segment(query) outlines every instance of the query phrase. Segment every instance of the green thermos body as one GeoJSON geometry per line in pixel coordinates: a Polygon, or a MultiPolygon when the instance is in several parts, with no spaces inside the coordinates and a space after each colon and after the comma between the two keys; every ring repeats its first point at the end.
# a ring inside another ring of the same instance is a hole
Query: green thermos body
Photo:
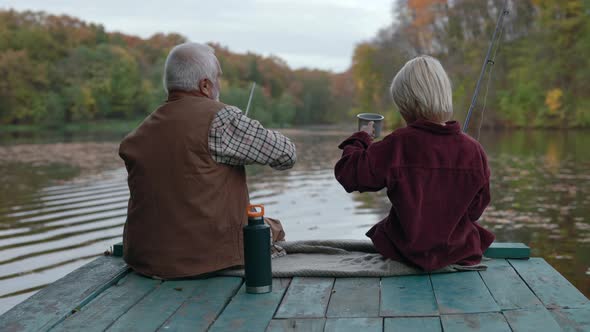
{"type": "Polygon", "coordinates": [[[264,209],[262,205],[250,205],[248,208],[248,224],[243,227],[244,250],[245,264],[245,272],[246,292],[256,294],[272,292],[272,271],[271,267],[270,228],[264,221],[264,209]],[[261,208],[261,212],[256,212],[253,208],[257,207],[261,208]]]}

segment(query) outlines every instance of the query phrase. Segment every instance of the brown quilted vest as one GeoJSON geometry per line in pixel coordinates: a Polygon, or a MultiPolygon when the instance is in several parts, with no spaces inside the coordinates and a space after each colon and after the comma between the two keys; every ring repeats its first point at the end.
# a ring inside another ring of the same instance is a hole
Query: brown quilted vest
{"type": "Polygon", "coordinates": [[[138,128],[125,137],[120,146],[119,154],[126,164],[130,194],[127,219],[124,230],[124,259],[133,269],[142,274],[166,279],[193,276],[243,264],[242,226],[247,222],[246,209],[248,202],[248,193],[244,166],[235,167],[219,164],[212,159],[208,146],[208,137],[210,125],[215,116],[225,105],[207,98],[184,92],[171,92],[166,103],[145,119],[138,128]]]}

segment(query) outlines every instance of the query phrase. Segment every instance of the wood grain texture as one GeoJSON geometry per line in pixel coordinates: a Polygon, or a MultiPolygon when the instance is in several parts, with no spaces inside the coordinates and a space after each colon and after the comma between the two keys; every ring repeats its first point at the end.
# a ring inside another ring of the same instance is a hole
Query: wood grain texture
{"type": "Polygon", "coordinates": [[[584,308],[566,309],[562,309],[550,310],[551,314],[560,326],[564,332],[575,332],[590,331],[590,306],[584,308]]]}
{"type": "Polygon", "coordinates": [[[380,292],[380,282],[379,278],[340,278],[336,279],[326,315],[328,317],[379,317],[380,292]]]}
{"type": "Polygon", "coordinates": [[[473,331],[484,332],[511,332],[510,327],[501,313],[497,312],[498,313],[482,313],[472,314],[450,315],[445,315],[441,316],[441,320],[444,331],[461,332],[469,332],[473,331]]]}
{"type": "Polygon", "coordinates": [[[280,306],[274,318],[324,318],[326,312],[332,289],[334,282],[334,278],[314,278],[297,277],[293,278],[280,306]]]}
{"type": "Polygon", "coordinates": [[[336,319],[327,319],[324,332],[357,332],[361,331],[366,332],[381,332],[383,328],[383,318],[338,318],[336,319]]]}
{"type": "Polygon", "coordinates": [[[289,285],[290,279],[273,279],[272,292],[264,294],[250,294],[246,293],[244,284],[223,311],[211,327],[209,331],[219,331],[223,332],[228,331],[264,331],[269,324],[289,285]]]}
{"type": "Polygon", "coordinates": [[[64,319],[86,299],[105,284],[110,282],[114,278],[128,269],[122,259],[104,255],[76,270],[43,289],[7,312],[0,317],[0,331],[28,331],[45,330],[50,328],[64,319]]]}
{"type": "Polygon", "coordinates": [[[103,331],[129,309],[155,288],[161,281],[155,280],[140,276],[134,273],[130,273],[123,279],[115,285],[109,288],[84,307],[78,312],[70,316],[50,331],[103,331]]]}
{"type": "Polygon", "coordinates": [[[529,288],[507,261],[503,259],[497,259],[485,262],[488,267],[486,271],[479,272],[487,287],[490,292],[502,310],[508,310],[526,308],[537,306],[542,306],[541,302],[529,288]]]}
{"type": "Polygon", "coordinates": [[[325,322],[325,318],[317,318],[315,319],[273,319],[270,323],[267,329],[267,332],[320,332],[324,331],[325,322]]]}
{"type": "Polygon", "coordinates": [[[504,315],[510,326],[514,332],[552,332],[561,330],[558,324],[545,307],[536,307],[533,308],[505,311],[504,315]]]}
{"type": "Polygon", "coordinates": [[[571,308],[582,307],[589,304],[589,300],[566,279],[542,258],[532,258],[528,261],[514,260],[509,260],[510,263],[521,277],[535,294],[547,308],[571,308]]]}
{"type": "Polygon", "coordinates": [[[481,278],[478,272],[463,272],[457,273],[432,274],[431,278],[440,314],[476,313],[487,312],[498,312],[500,309],[481,278]]]}
{"type": "Polygon", "coordinates": [[[181,306],[158,330],[170,332],[175,331],[206,331],[222,311],[230,300],[236,293],[242,284],[243,279],[239,277],[218,277],[194,281],[198,284],[193,293],[181,306]]]}
{"type": "Polygon", "coordinates": [[[384,332],[397,332],[401,331],[406,332],[441,332],[442,330],[441,322],[439,317],[411,317],[409,318],[386,318],[384,321],[384,332]]]}
{"type": "Polygon", "coordinates": [[[438,309],[429,275],[418,275],[414,276],[405,276],[382,278],[381,283],[381,295],[380,316],[386,317],[391,316],[431,316],[438,315],[438,309]]]}

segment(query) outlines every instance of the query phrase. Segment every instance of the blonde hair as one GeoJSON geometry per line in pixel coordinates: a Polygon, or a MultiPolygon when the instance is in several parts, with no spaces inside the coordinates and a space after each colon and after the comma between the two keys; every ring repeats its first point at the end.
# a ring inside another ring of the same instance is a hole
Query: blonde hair
{"type": "Polygon", "coordinates": [[[444,69],[438,60],[430,56],[422,55],[411,60],[406,63],[395,76],[390,87],[390,93],[401,114],[406,118],[415,119],[421,119],[439,123],[442,123],[451,119],[453,111],[452,106],[452,90],[450,81],[444,69]]]}

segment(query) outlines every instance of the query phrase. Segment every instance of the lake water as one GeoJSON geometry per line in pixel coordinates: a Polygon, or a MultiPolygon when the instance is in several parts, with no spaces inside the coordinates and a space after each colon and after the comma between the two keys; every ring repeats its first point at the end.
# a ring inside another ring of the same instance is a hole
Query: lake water
{"type": "MultiPolygon", "coordinates": [[[[95,258],[121,239],[122,228],[125,220],[128,192],[125,181],[126,173],[116,154],[120,136],[107,135],[14,137],[0,135],[0,314],[25,299],[41,288],[95,258]]],[[[498,241],[527,243],[532,249],[532,255],[543,257],[585,294],[590,297],[590,132],[580,131],[525,131],[519,132],[485,132],[480,140],[488,153],[492,170],[493,201],[480,222],[496,233],[498,241]]],[[[285,132],[297,143],[298,163],[292,170],[279,172],[263,167],[248,167],[251,202],[266,205],[266,215],[281,219],[289,240],[331,238],[364,238],[365,231],[388,214],[390,205],[384,193],[347,194],[334,179],[333,166],[340,156],[337,146],[349,131],[331,130],[289,130],[285,132]]]]}

